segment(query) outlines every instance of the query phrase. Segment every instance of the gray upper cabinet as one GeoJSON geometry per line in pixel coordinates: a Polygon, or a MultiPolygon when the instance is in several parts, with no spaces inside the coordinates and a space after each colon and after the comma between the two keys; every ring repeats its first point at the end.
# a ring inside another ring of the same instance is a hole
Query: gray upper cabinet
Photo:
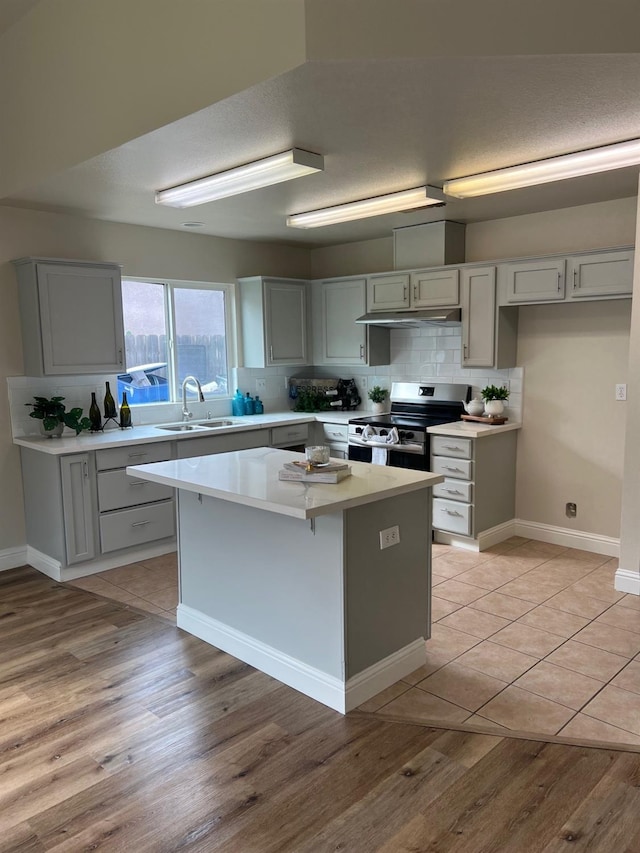
{"type": "Polygon", "coordinates": [[[365,313],[367,286],[367,279],[363,277],[352,278],[314,282],[313,288],[314,344],[314,363],[324,365],[352,365],[371,366],[390,364],[390,342],[389,329],[358,324],[354,321],[365,313]]]}
{"type": "Polygon", "coordinates": [[[372,275],[367,278],[366,310],[370,312],[409,309],[410,305],[410,277],[408,273],[396,274],[372,275]]]}
{"type": "Polygon", "coordinates": [[[14,261],[16,267],[21,317],[25,373],[32,376],[78,374],[104,374],[121,372],[124,367],[124,334],[120,267],[115,264],[90,263],[33,258],[14,261]]]}
{"type": "Polygon", "coordinates": [[[512,304],[522,304],[535,302],[562,301],[565,296],[565,259],[550,258],[546,259],[503,264],[501,271],[505,276],[506,294],[506,302],[512,304]]]}
{"type": "Polygon", "coordinates": [[[259,277],[239,279],[239,311],[242,339],[242,348],[245,367],[264,367],[282,365],[306,365],[311,363],[310,328],[308,282],[299,280],[259,277]]]}
{"type": "Polygon", "coordinates": [[[463,346],[462,359],[462,367],[493,367],[495,356],[496,298],[496,269],[492,266],[462,269],[462,342],[463,346]]]}
{"type": "Polygon", "coordinates": [[[454,307],[459,305],[459,270],[454,268],[417,270],[411,273],[375,275],[369,276],[367,282],[367,312],[391,310],[407,310],[437,307],[454,307]]]}
{"type": "Polygon", "coordinates": [[[571,299],[576,299],[594,297],[610,297],[631,296],[633,288],[633,275],[634,251],[627,251],[592,253],[582,256],[573,256],[568,259],[568,294],[571,299]]]}

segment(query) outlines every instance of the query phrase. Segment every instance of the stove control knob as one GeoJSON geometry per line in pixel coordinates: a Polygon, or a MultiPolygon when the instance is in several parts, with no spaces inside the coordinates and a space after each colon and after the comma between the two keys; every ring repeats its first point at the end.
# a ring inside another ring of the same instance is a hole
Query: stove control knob
{"type": "Polygon", "coordinates": [[[355,433],[358,434],[362,434],[363,430],[363,428],[361,427],[356,427],[355,429],[355,433]]]}
{"type": "Polygon", "coordinates": [[[399,438],[401,439],[405,438],[407,434],[406,434],[404,430],[399,430],[398,433],[399,438]]]}
{"type": "Polygon", "coordinates": [[[413,439],[414,437],[414,433],[412,432],[406,432],[405,434],[405,438],[409,439],[413,439]]]}
{"type": "Polygon", "coordinates": [[[385,429],[380,429],[378,434],[381,436],[386,436],[388,433],[389,432],[385,429]]]}

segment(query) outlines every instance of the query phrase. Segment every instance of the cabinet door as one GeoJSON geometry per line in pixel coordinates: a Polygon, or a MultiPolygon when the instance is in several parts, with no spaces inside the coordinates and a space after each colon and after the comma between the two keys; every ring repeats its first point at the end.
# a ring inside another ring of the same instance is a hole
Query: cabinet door
{"type": "Polygon", "coordinates": [[[453,307],[459,305],[459,269],[449,269],[448,270],[424,271],[412,273],[410,277],[411,291],[411,307],[416,308],[445,307],[453,307]]]}
{"type": "Polygon", "coordinates": [[[60,458],[66,551],[68,565],[91,559],[95,556],[93,511],[91,497],[89,467],[89,455],[85,453],[60,458]]]}
{"type": "Polygon", "coordinates": [[[396,310],[410,307],[409,274],[391,274],[378,276],[369,276],[367,283],[367,311],[373,311],[396,310]]]}
{"type": "Polygon", "coordinates": [[[614,252],[592,253],[588,255],[572,257],[569,261],[570,298],[577,298],[617,296],[631,296],[633,287],[633,274],[634,252],[630,251],[614,252]]]}
{"type": "Polygon", "coordinates": [[[496,306],[496,267],[479,267],[462,269],[462,340],[463,346],[462,363],[463,367],[493,367],[495,358],[496,306]]]}
{"type": "Polygon", "coordinates": [[[512,304],[524,304],[534,302],[543,302],[563,300],[565,296],[565,259],[549,259],[545,260],[506,264],[506,302],[512,304]]]}
{"type": "Polygon", "coordinates": [[[366,365],[367,326],[354,323],[356,319],[365,313],[366,295],[366,278],[321,283],[321,362],[325,364],[348,365],[366,365]]]}
{"type": "Polygon", "coordinates": [[[120,270],[116,267],[111,268],[74,265],[37,263],[37,279],[42,343],[43,369],[45,374],[118,373],[124,368],[124,336],[120,270]]]}
{"type": "Polygon", "coordinates": [[[269,280],[264,282],[265,324],[266,364],[270,366],[281,365],[305,365],[309,363],[309,348],[307,330],[307,288],[305,283],[283,282],[269,280]]]}

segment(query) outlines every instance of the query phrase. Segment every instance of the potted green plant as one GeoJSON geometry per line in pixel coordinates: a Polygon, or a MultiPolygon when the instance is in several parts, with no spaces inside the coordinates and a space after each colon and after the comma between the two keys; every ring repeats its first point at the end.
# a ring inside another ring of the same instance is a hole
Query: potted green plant
{"type": "Polygon", "coordinates": [[[83,410],[79,407],[75,407],[67,412],[64,403],[64,397],[57,396],[50,398],[34,396],[35,402],[24,404],[31,407],[32,411],[29,416],[40,421],[41,433],[49,438],[61,436],[65,426],[74,430],[77,436],[81,431],[90,429],[91,425],[89,418],[82,416],[83,410]]]}
{"type": "Polygon", "coordinates": [[[502,414],[504,410],[504,401],[508,399],[509,395],[508,389],[503,386],[488,385],[481,390],[481,395],[485,403],[485,414],[489,416],[498,416],[502,414]]]}
{"type": "Polygon", "coordinates": [[[375,384],[368,392],[368,396],[373,404],[373,411],[380,413],[385,411],[385,402],[387,395],[387,390],[375,384]]]}

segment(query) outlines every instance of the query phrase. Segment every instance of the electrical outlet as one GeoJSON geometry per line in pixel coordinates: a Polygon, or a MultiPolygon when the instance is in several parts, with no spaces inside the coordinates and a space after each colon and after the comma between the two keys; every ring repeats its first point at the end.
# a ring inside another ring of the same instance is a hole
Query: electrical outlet
{"type": "Polygon", "coordinates": [[[264,394],[267,389],[267,382],[266,378],[257,378],[255,381],[255,389],[256,393],[260,394],[264,394]]]}
{"type": "Polygon", "coordinates": [[[577,504],[569,501],[566,505],[566,516],[570,518],[575,518],[577,515],[577,504]]]}
{"type": "Polygon", "coordinates": [[[506,389],[506,391],[510,393],[510,382],[509,380],[505,380],[501,382],[501,387],[506,389]]]}
{"type": "Polygon", "coordinates": [[[379,534],[380,538],[380,550],[384,549],[400,543],[400,535],[399,526],[397,525],[386,529],[381,530],[379,534]]]}
{"type": "Polygon", "coordinates": [[[627,398],[627,384],[616,384],[615,389],[615,399],[619,401],[625,401],[627,398]]]}

